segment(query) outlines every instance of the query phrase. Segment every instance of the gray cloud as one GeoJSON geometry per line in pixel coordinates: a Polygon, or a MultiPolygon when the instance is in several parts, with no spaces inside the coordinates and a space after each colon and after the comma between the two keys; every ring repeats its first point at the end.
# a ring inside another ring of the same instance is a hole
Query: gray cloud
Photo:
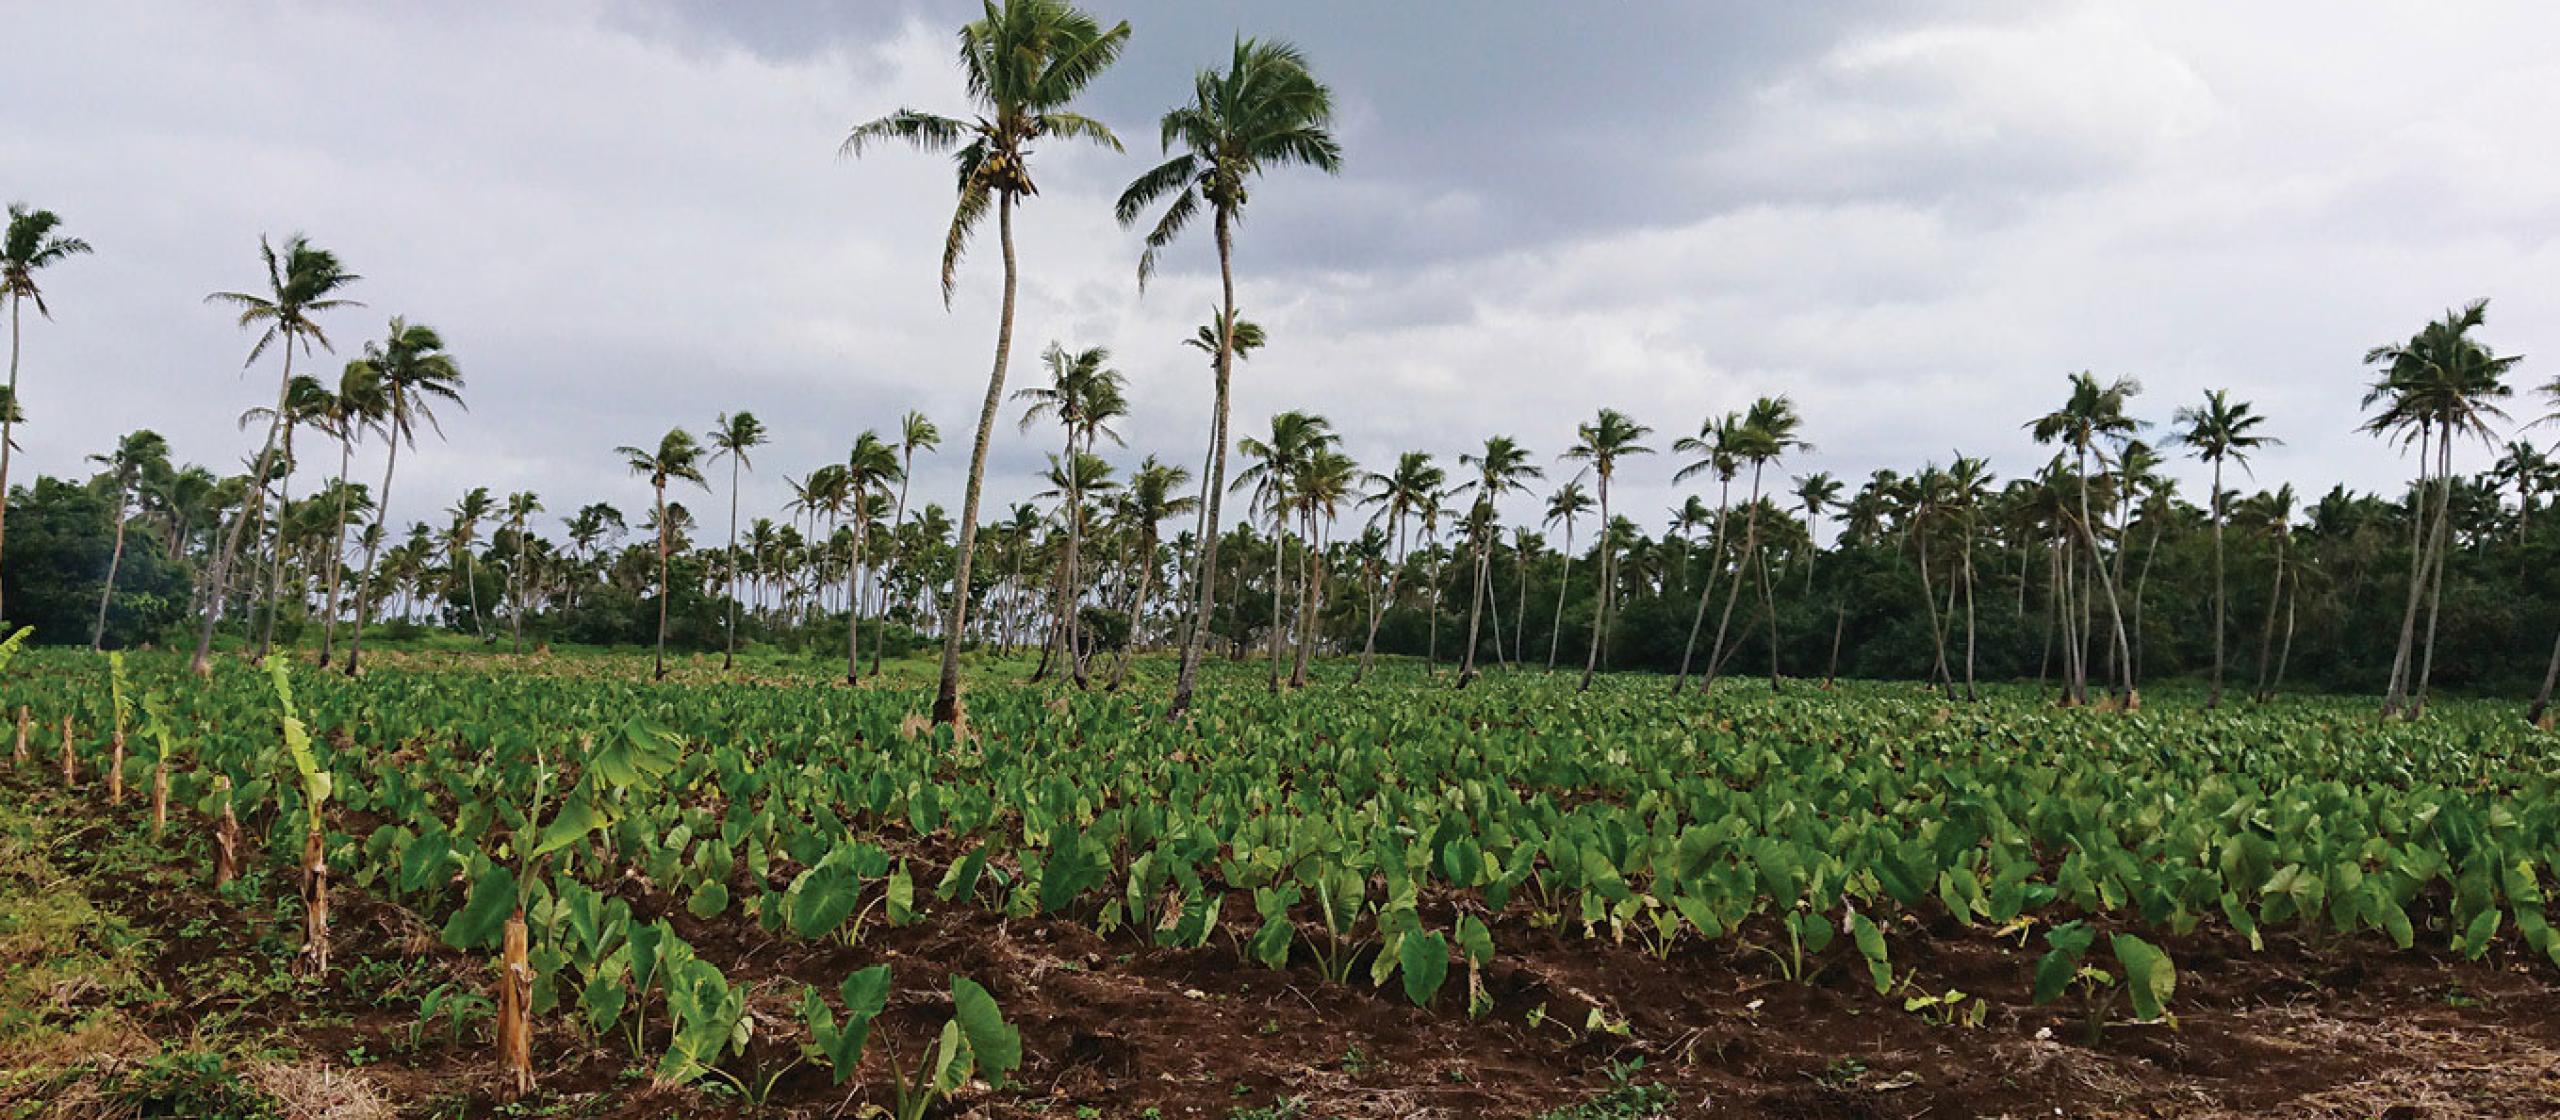
{"type": "MultiPolygon", "coordinates": [[[[2362,351],[2471,296],[2496,296],[2488,337],[2503,350],[2552,353],[2560,174],[2540,135],[2560,113],[2560,69],[2543,56],[2560,18],[2529,4],[2478,5],[2458,21],[2388,5],[1816,4],[1386,5],[1143,2],[1109,10],[1137,28],[1127,59],[1093,94],[1132,152],[1042,151],[1044,194],[1024,208],[1017,385],[1050,339],[1112,346],[1132,380],[1131,451],[1196,464],[1209,391],[1198,354],[1176,344],[1203,320],[1216,291],[1206,244],[1187,245],[1142,299],[1134,288],[1135,238],[1109,221],[1108,202],[1155,150],[1152,122],[1238,29],[1299,41],[1338,90],[1350,165],[1338,180],[1286,173],[1261,188],[1239,242],[1242,300],[1276,339],[1239,380],[1239,427],[1294,406],[1331,414],[1364,460],[1419,446],[1451,455],[1501,431],[1550,454],[1600,405],[1629,409],[1671,438],[1763,392],[1795,395],[1822,450],[1796,466],[1854,476],[1966,450],[2014,474],[2042,460],[2018,430],[2077,368],[2141,375],[2155,420],[2214,385],[2259,401],[2288,445],[2261,458],[2260,479],[2392,487],[2407,467],[2353,430],[2362,351]]],[[[556,513],[588,500],[645,501],[608,449],[746,407],[776,428],[748,497],[769,512],[796,475],[912,406],[940,420],[949,444],[919,470],[918,499],[954,504],[994,333],[996,261],[981,245],[947,310],[933,282],[950,181],[942,160],[899,151],[843,162],[833,151],[848,124],[900,104],[957,107],[949,34],[972,4],[658,4],[377,8],[7,3],[12,39],[38,45],[0,75],[14,118],[0,132],[1,193],[57,209],[99,249],[47,278],[58,321],[28,324],[24,445],[35,469],[65,474],[131,426],[159,427],[185,456],[224,468],[254,448],[232,419],[272,391],[273,361],[240,371],[249,342],[203,294],[256,282],[256,237],[305,230],[368,278],[330,327],[343,355],[398,312],[441,326],[467,367],[471,403],[401,484],[395,516],[420,517],[470,485],[541,490],[556,513]]],[[[996,442],[990,502],[1020,499],[1051,440],[1012,431],[996,442]]],[[[1625,506],[1651,523],[1674,497],[1667,455],[1629,475],[1625,506]]]]}

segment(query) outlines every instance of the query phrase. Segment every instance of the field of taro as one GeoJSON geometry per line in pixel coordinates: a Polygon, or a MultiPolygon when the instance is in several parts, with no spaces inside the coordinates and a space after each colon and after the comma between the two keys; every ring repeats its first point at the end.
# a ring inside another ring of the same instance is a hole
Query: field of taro
{"type": "Polygon", "coordinates": [[[1243,668],[1213,675],[1193,716],[1167,723],[1157,689],[1080,692],[980,679],[964,733],[928,724],[924,688],[844,686],[782,669],[728,678],[693,665],[657,685],[629,658],[392,657],[360,680],[279,659],[193,678],[174,656],[19,651],[0,677],[0,713],[16,721],[0,859],[0,1115],[1446,1117],[2532,1115],[2560,1109],[2560,939],[2545,912],[2560,854],[2560,741],[2496,709],[2444,702],[2418,722],[2377,722],[2367,701],[2302,699],[2209,712],[2169,694],[2132,713],[2058,708],[2025,688],[1969,704],[1900,684],[1673,694],[1666,680],[1494,674],[1459,692],[1415,665],[1274,694],[1243,668]]]}

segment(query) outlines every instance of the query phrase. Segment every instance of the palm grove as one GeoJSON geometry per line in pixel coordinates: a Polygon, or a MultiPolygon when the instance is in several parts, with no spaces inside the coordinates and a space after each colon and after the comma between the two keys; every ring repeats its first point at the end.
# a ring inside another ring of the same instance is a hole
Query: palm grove
{"type": "MultiPolygon", "coordinates": [[[[237,313],[250,367],[272,369],[276,394],[241,417],[260,437],[238,476],[178,463],[158,434],[138,430],[91,458],[96,474],[11,487],[0,520],[0,609],[50,642],[187,644],[200,671],[220,644],[259,659],[282,647],[358,673],[365,641],[454,631],[516,652],[554,642],[636,645],[719,654],[726,671],[743,645],[841,660],[848,685],[877,674],[884,656],[940,647],[935,718],[960,720],[963,651],[1036,654],[1031,677],[1118,690],[1141,651],[1166,652],[1172,713],[1188,708],[1203,657],[1263,658],[1270,689],[1305,687],[1315,656],[1355,657],[1352,685],[1384,654],[1413,656],[1460,688],[1487,672],[1661,671],[1666,688],[1707,688],[1726,678],[1904,677],[1961,698],[1988,680],[2036,680],[2067,704],[2138,705],[2143,680],[2197,678],[2210,705],[2302,687],[2384,692],[2385,713],[2418,716],[2437,687],[2533,695],[2528,718],[2544,719],[2560,659],[2560,518],[2538,515],[2560,472],[2530,431],[2560,380],[2534,387],[2483,339],[2488,305],[2474,302],[2368,353],[2367,430],[2416,464],[2408,490],[2395,496],[2258,484],[2250,465],[2277,425],[2227,391],[2156,409],[2133,379],[2067,374],[2050,411],[2020,420],[2052,457],[2005,478],[1980,457],[1876,470],[1861,483],[1794,471],[1808,422],[1782,394],[1688,427],[1603,408],[1543,452],[1508,434],[1362,467],[1329,418],[1293,409],[1240,433],[1230,426],[1232,381],[1272,339],[1240,311],[1239,230],[1250,187],[1271,171],[1339,169],[1330,93],[1290,45],[1242,38],[1159,123],[1162,154],[1120,193],[1115,217],[1143,233],[1137,290],[1184,231],[1205,224],[1218,259],[1219,303],[1185,345],[1205,356],[1215,389],[1198,460],[1124,455],[1127,383],[1104,346],[1052,340],[1026,384],[1011,384],[1018,262],[1013,227],[1035,211],[1034,146],[1049,139],[1123,148],[1111,127],[1076,110],[1079,93],[1119,57],[1131,33],[1055,0],[1009,0],[961,29],[958,52],[971,104],[958,116],[902,108],[850,131],[848,157],[896,142],[952,156],[957,190],[939,275],[948,302],[966,250],[993,224],[1002,286],[992,356],[956,513],[907,486],[919,456],[943,454],[943,429],[914,412],[792,476],[782,508],[742,509],[741,480],[772,457],[766,428],[744,409],[613,451],[647,492],[631,509],[469,489],[440,512],[393,512],[400,455],[465,409],[463,363],[431,325],[398,316],[342,355],[331,337],[361,321],[360,276],[303,236],[261,243],[256,285],[208,297],[237,313]],[[1050,450],[1032,502],[982,509],[989,450],[1007,423],[1050,450]],[[1657,519],[1617,501],[1626,472],[1651,469],[1690,488],[1657,519]],[[2209,493],[2189,495],[2161,471],[2177,455],[2206,467],[2209,493]],[[2456,452],[2488,446],[2488,470],[2457,472],[2456,452]]],[[[90,248],[51,210],[10,208],[0,288],[9,305],[10,370],[0,436],[16,428],[21,357],[41,355],[22,312],[50,319],[42,281],[90,248]]],[[[0,488],[8,485],[12,443],[0,437],[0,488]]]]}

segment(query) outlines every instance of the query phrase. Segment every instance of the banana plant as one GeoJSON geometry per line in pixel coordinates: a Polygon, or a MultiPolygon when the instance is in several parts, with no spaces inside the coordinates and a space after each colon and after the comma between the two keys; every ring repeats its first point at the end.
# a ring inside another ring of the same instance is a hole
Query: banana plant
{"type": "Polygon", "coordinates": [[[325,811],[333,786],[333,774],[319,762],[310,735],[297,710],[285,658],[270,658],[265,666],[274,691],[285,752],[293,769],[305,824],[303,849],[300,861],[300,887],[304,920],[304,942],[293,965],[296,975],[315,980],[325,976],[330,962],[328,867],[325,852],[325,811]]]}

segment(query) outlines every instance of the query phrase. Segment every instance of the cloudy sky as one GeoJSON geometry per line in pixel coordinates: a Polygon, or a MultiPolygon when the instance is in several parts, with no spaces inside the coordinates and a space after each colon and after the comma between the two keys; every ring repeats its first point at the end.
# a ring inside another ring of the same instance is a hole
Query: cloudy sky
{"type": "MultiPolygon", "coordinates": [[[[1092,89],[1089,108],[1130,142],[1128,154],[1050,146],[1019,226],[1023,282],[1014,386],[1047,342],[1110,346],[1132,383],[1129,451],[1197,464],[1209,400],[1204,362],[1177,342],[1211,314],[1216,272],[1205,240],[1182,247],[1142,297],[1133,280],[1139,240],[1111,222],[1110,199],[1155,156],[1154,121],[1238,32],[1296,40],[1337,93],[1344,174],[1281,173],[1258,187],[1238,244],[1241,303],[1274,337],[1238,381],[1240,431],[1287,407],[1329,415],[1364,463],[1419,447],[1449,456],[1503,432],[1550,456],[1597,407],[1628,410],[1670,439],[1763,393],[1793,396],[1819,449],[1787,469],[1865,472],[1981,453],[2011,476],[2042,460],[2018,426],[2057,400],[2069,370],[2138,376],[2153,420],[2219,386],[2257,402],[2287,446],[2261,457],[2260,479],[2387,488],[2409,464],[2355,431],[2363,351],[2470,297],[2495,297],[2486,338],[2501,351],[2560,355],[2559,10],[2543,4],[2216,3],[1409,4],[1134,0],[1097,10],[1135,28],[1125,60],[1092,89]]],[[[970,260],[947,310],[935,274],[951,198],[947,162],[901,149],[839,159],[847,127],[897,107],[962,108],[951,34],[975,5],[943,2],[312,5],[4,2],[13,52],[0,74],[0,196],[55,209],[98,250],[44,278],[56,318],[27,324],[22,445],[37,471],[70,472],[129,428],[158,428],[184,457],[233,471],[257,446],[235,417],[274,395],[275,356],[242,370],[251,341],[205,293],[256,286],[258,237],[304,231],[365,277],[327,325],[341,361],[395,313],[439,326],[467,371],[469,408],[404,466],[394,518],[428,517],[469,485],[538,490],[556,514],[600,498],[638,512],[648,495],[610,450],[746,408],[776,430],[748,483],[750,512],[775,510],[795,476],[915,407],[942,423],[945,451],[918,466],[917,497],[955,507],[992,342],[999,273],[991,244],[970,260]]],[[[1050,433],[1017,434],[1010,409],[991,465],[990,502],[1026,497],[1050,433]]],[[[1673,495],[1668,454],[1630,469],[1620,506],[1658,532],[1673,495]]]]}

